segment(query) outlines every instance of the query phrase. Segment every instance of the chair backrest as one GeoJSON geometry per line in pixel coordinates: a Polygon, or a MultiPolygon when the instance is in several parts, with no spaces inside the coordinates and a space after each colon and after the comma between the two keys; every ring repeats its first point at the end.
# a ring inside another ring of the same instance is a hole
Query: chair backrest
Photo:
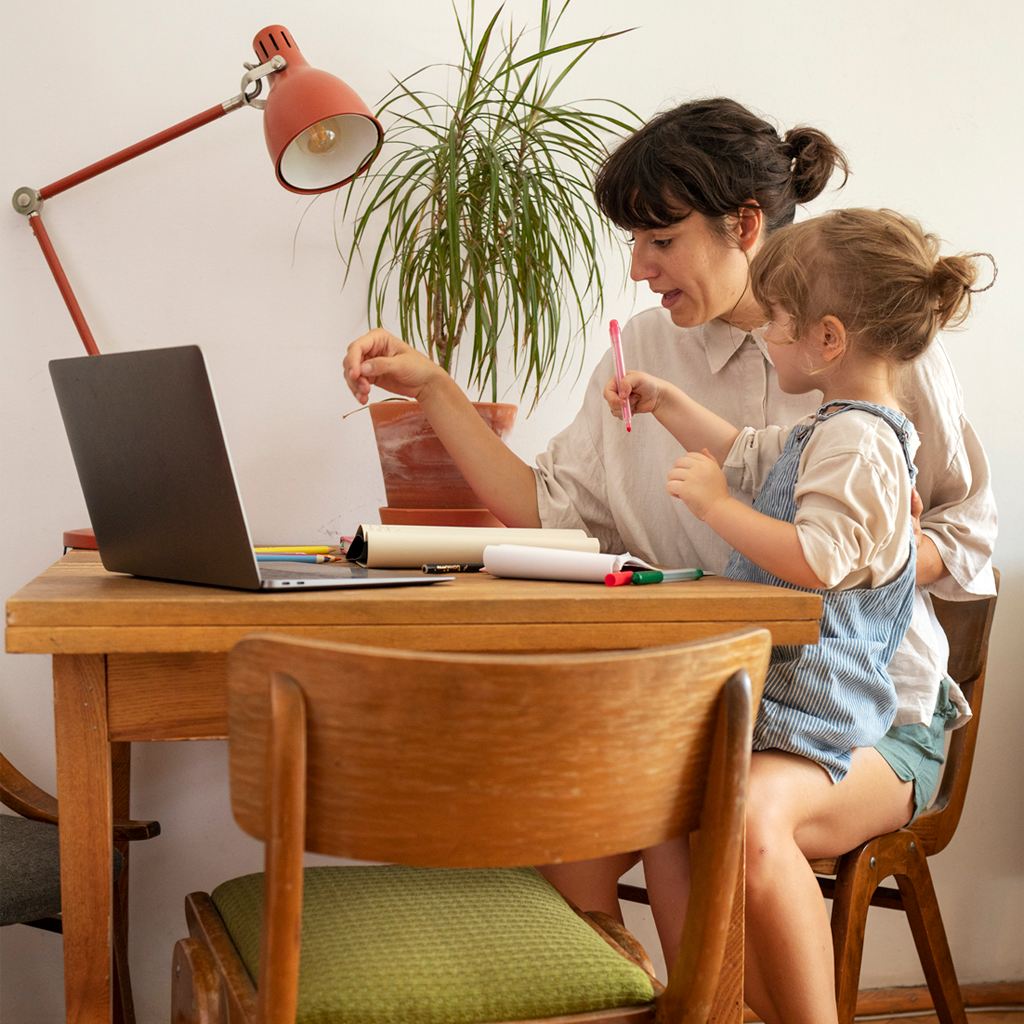
{"type": "MultiPolygon", "coordinates": [[[[710,948],[720,968],[739,860],[754,707],[759,699],[770,652],[769,631],[749,628],[723,637],[665,648],[593,654],[488,655],[409,652],[259,635],[237,643],[228,660],[229,758],[233,814],[241,828],[267,844],[264,920],[265,964],[297,962],[297,948],[289,945],[299,928],[273,894],[301,886],[302,851],[431,867],[496,867],[574,861],[643,848],[700,828],[705,838],[694,866],[694,899],[667,997],[692,993],[710,948]]],[[[271,981],[260,972],[261,1001],[271,981]]],[[[714,982],[700,997],[710,1006],[714,982]]]]}
{"type": "Polygon", "coordinates": [[[578,655],[475,655],[391,650],[259,635],[238,643],[229,658],[230,773],[232,806],[238,825],[255,838],[267,840],[271,676],[284,673],[302,690],[307,721],[306,849],[325,854],[425,866],[507,866],[577,860],[646,847],[697,827],[719,699],[724,682],[741,667],[760,679],[767,641],[764,630],[667,648],[578,655]]]}
{"type": "MultiPolygon", "coordinates": [[[[947,636],[950,649],[948,675],[960,686],[971,707],[972,717],[966,724],[952,732],[940,785],[931,806],[911,826],[920,839],[928,856],[943,850],[955,833],[962,811],[970,778],[982,710],[990,634],[997,598],[993,596],[971,601],[953,602],[932,598],[937,617],[947,636]]],[[[996,591],[1000,574],[995,570],[996,591]]]]}

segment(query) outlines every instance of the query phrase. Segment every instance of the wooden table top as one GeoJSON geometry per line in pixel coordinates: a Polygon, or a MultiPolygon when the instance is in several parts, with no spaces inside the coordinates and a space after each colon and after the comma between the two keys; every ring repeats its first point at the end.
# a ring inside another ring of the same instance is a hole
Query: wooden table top
{"type": "Polygon", "coordinates": [[[522,650],[614,649],[672,643],[720,633],[756,623],[771,629],[775,643],[816,643],[821,603],[819,595],[712,576],[698,581],[609,588],[603,585],[503,579],[473,572],[433,586],[323,591],[248,592],[143,579],[104,571],[95,551],[73,550],[7,600],[6,650],[13,653],[67,654],[226,651],[246,633],[263,630],[415,649],[522,650]]]}

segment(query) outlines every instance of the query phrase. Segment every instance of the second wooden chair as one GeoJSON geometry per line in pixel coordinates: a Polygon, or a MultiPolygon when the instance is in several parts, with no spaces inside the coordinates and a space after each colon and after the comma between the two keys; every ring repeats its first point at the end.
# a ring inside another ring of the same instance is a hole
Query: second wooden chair
{"type": "MultiPolygon", "coordinates": [[[[58,801],[27,778],[0,753],[0,801],[19,816],[3,815],[0,824],[0,926],[18,923],[62,934],[58,801]]],[[[113,1013],[114,1024],[135,1024],[135,1013],[128,965],[127,922],[121,899],[126,874],[121,871],[124,861],[122,851],[115,846],[113,869],[116,884],[112,920],[112,966],[115,979],[113,1013]]],[[[113,824],[114,840],[123,848],[129,841],[153,838],[160,834],[160,822],[115,820],[113,824]]]]}

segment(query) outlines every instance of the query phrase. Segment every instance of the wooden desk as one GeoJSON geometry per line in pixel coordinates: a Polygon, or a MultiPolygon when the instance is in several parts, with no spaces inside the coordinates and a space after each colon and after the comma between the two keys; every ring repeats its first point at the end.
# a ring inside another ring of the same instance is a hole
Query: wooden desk
{"type": "MultiPolygon", "coordinates": [[[[719,634],[751,624],[769,627],[776,643],[816,643],[821,600],[815,595],[714,577],[691,583],[612,588],[591,585],[495,579],[471,573],[438,586],[373,590],[246,593],[145,580],[104,572],[95,552],[72,551],[7,601],[6,650],[53,655],[58,798],[60,802],[66,1008],[67,1024],[96,1024],[110,1020],[111,823],[114,816],[128,817],[130,742],[226,737],[225,658],[232,645],[250,632],[268,630],[294,635],[410,649],[496,651],[571,651],[656,646],[719,634]]],[[[742,933],[739,950],[732,948],[731,994],[723,997],[728,1007],[714,1019],[741,1021],[742,933]]]]}

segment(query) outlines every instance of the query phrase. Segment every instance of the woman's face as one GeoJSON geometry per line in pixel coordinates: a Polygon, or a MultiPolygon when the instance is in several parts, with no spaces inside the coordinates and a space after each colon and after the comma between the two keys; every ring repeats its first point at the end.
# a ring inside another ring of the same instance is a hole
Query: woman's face
{"type": "Polygon", "coordinates": [[[748,287],[748,260],[756,248],[757,240],[745,250],[739,243],[740,226],[736,227],[737,239],[723,237],[710,219],[696,211],[692,211],[666,228],[638,229],[632,231],[632,255],[630,275],[635,282],[645,281],[654,293],[661,295],[661,305],[668,310],[674,325],[681,327],[691,327],[719,318],[744,329],[758,326],[765,320],[748,287]]]}

